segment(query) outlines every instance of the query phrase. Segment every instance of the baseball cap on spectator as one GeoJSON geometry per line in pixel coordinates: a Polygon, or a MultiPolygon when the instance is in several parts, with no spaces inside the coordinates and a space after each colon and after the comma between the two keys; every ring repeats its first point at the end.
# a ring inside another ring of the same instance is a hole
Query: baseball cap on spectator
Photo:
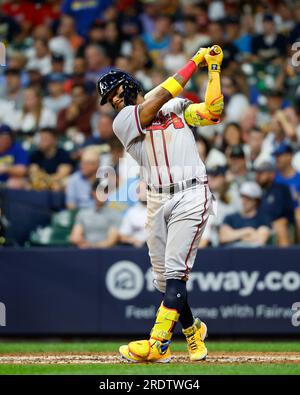
{"type": "Polygon", "coordinates": [[[51,73],[53,74],[49,74],[47,78],[47,82],[49,83],[54,82],[63,83],[65,80],[65,75],[62,73],[51,73]]]}
{"type": "Polygon", "coordinates": [[[267,13],[263,15],[263,22],[273,22],[274,20],[274,18],[272,14],[268,13],[267,13]]]}
{"type": "Polygon", "coordinates": [[[268,97],[282,97],[284,96],[284,92],[280,89],[270,89],[265,91],[265,95],[268,97]]]}
{"type": "Polygon", "coordinates": [[[238,145],[234,145],[233,147],[232,145],[229,156],[232,158],[244,158],[245,156],[245,154],[242,146],[238,145]]]}
{"type": "Polygon", "coordinates": [[[292,153],[293,151],[293,149],[291,145],[283,142],[284,143],[279,144],[273,152],[273,156],[276,156],[281,155],[285,153],[292,153]]]}
{"type": "Polygon", "coordinates": [[[220,166],[216,166],[208,168],[207,169],[207,174],[211,176],[216,176],[221,175],[225,176],[226,170],[226,166],[222,166],[218,165],[220,166]]]}
{"type": "Polygon", "coordinates": [[[276,167],[272,161],[264,161],[254,166],[254,171],[258,173],[267,172],[274,172],[276,169],[276,167]]]}
{"type": "Polygon", "coordinates": [[[246,181],[248,182],[244,182],[241,186],[240,191],[241,196],[243,196],[247,197],[251,199],[261,199],[263,193],[261,188],[256,182],[252,181],[246,181]]]}
{"type": "Polygon", "coordinates": [[[26,71],[29,73],[37,73],[41,74],[39,67],[36,65],[33,64],[29,66],[26,69],[26,71]]]}
{"type": "Polygon", "coordinates": [[[225,17],[223,21],[225,25],[228,24],[240,25],[239,24],[240,22],[238,17],[236,16],[229,16],[225,17]]]}
{"type": "Polygon", "coordinates": [[[18,75],[18,77],[21,73],[21,71],[20,70],[16,68],[11,68],[13,67],[9,68],[9,66],[6,70],[5,68],[4,74],[7,75],[11,74],[12,75],[18,75]]]}
{"type": "Polygon", "coordinates": [[[12,132],[12,129],[6,124],[0,124],[0,134],[10,134],[11,136],[12,132]]]}
{"type": "Polygon", "coordinates": [[[65,59],[63,54],[59,53],[53,53],[51,56],[51,61],[54,62],[64,62],[65,59]]]}

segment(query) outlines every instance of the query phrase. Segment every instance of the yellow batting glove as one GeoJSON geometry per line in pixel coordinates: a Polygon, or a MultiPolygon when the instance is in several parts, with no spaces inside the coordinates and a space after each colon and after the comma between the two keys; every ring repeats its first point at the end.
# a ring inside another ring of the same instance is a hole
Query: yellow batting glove
{"type": "Polygon", "coordinates": [[[192,58],[192,59],[198,67],[203,67],[207,66],[207,63],[205,59],[205,56],[208,52],[210,48],[200,48],[200,49],[192,58]]]}
{"type": "Polygon", "coordinates": [[[216,71],[220,72],[223,58],[223,53],[222,48],[217,45],[213,45],[204,56],[206,62],[208,66],[208,70],[211,71],[216,71]]]}

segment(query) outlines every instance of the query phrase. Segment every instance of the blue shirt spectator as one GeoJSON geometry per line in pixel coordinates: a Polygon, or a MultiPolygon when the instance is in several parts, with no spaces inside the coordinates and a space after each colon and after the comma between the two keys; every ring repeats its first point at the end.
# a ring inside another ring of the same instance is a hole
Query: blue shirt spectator
{"type": "Polygon", "coordinates": [[[2,124],[0,126],[0,183],[6,182],[10,177],[21,178],[25,176],[26,170],[28,163],[28,157],[27,152],[23,149],[21,145],[13,140],[12,135],[12,131],[8,125],[2,124]]]}
{"type": "Polygon", "coordinates": [[[246,217],[241,214],[242,213],[237,213],[231,214],[225,217],[224,221],[225,222],[223,223],[228,225],[234,229],[239,229],[247,227],[251,227],[256,229],[260,227],[261,226],[265,226],[269,227],[270,223],[270,222],[266,214],[263,210],[259,209],[255,214],[254,216],[250,217],[246,217]]]}
{"type": "Polygon", "coordinates": [[[289,187],[293,200],[295,207],[299,207],[300,191],[300,173],[296,172],[295,172],[293,176],[289,177],[285,177],[277,171],[275,181],[280,184],[283,184],[289,187]]]}
{"type": "Polygon", "coordinates": [[[251,180],[243,183],[240,189],[240,192],[242,200],[242,212],[231,214],[225,217],[224,221],[220,229],[220,240],[221,244],[229,246],[250,247],[258,247],[266,244],[270,235],[270,221],[265,212],[258,208],[262,197],[262,191],[259,185],[251,180]]]}
{"type": "Polygon", "coordinates": [[[289,188],[285,185],[279,184],[275,182],[264,192],[261,203],[261,210],[267,214],[271,221],[274,221],[280,218],[286,218],[290,223],[294,223],[294,205],[289,188]]]}
{"type": "Polygon", "coordinates": [[[293,151],[292,147],[287,143],[283,142],[277,147],[273,153],[276,159],[276,164],[277,170],[275,180],[277,183],[287,185],[290,189],[295,208],[300,206],[300,173],[295,170],[292,165],[293,151]]]}
{"type": "Polygon", "coordinates": [[[80,170],[71,175],[68,180],[66,190],[66,205],[68,209],[93,207],[92,186],[96,179],[96,175],[98,170],[100,156],[98,152],[92,149],[86,148],[83,152],[81,157],[80,164],[80,170]]]}
{"type": "Polygon", "coordinates": [[[158,16],[155,22],[155,30],[151,33],[143,33],[142,38],[149,52],[150,52],[155,56],[162,51],[166,51],[169,47],[171,42],[170,34],[169,34],[171,26],[171,21],[169,17],[165,15],[158,15],[158,16]]]}
{"type": "Polygon", "coordinates": [[[69,177],[66,189],[66,204],[68,208],[86,208],[93,207],[93,199],[91,195],[92,188],[91,184],[88,179],[85,178],[79,170],[69,177]]]}
{"type": "Polygon", "coordinates": [[[61,8],[62,12],[71,16],[75,18],[76,24],[76,30],[81,36],[86,37],[88,33],[89,29],[92,24],[96,19],[100,19],[102,15],[106,8],[112,4],[112,0],[94,0],[90,1],[80,0],[64,0],[61,8]]]}
{"type": "Polygon", "coordinates": [[[263,193],[260,207],[262,211],[266,213],[272,222],[276,221],[279,219],[286,219],[290,223],[294,223],[294,203],[288,186],[280,184],[275,181],[275,165],[270,161],[264,161],[254,167],[254,170],[256,174],[256,180],[263,190],[263,193]]]}

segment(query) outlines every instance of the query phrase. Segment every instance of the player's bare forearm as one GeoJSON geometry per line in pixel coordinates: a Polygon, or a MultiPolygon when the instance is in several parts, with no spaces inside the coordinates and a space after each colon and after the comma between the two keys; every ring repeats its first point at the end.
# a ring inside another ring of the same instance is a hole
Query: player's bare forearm
{"type": "Polygon", "coordinates": [[[139,115],[140,119],[141,127],[144,128],[150,124],[151,122],[155,117],[157,113],[164,104],[172,98],[171,94],[163,88],[159,86],[155,94],[148,99],[143,102],[144,103],[139,104],[139,115]]]}
{"type": "Polygon", "coordinates": [[[8,165],[4,165],[1,169],[1,173],[6,174],[10,176],[17,177],[23,177],[25,176],[27,171],[25,166],[23,165],[16,165],[12,166],[8,165]]]}
{"type": "Polygon", "coordinates": [[[221,244],[225,244],[242,240],[243,238],[247,236],[253,232],[253,228],[247,227],[239,229],[235,229],[230,226],[226,224],[225,224],[221,226],[219,234],[220,242],[221,244]]]}

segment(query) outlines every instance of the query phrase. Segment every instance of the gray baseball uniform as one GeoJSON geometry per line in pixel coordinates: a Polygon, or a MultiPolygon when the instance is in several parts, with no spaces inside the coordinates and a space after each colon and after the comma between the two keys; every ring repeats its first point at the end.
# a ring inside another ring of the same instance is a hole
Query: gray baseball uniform
{"type": "Polygon", "coordinates": [[[141,167],[141,175],[150,187],[147,196],[147,220],[146,224],[147,238],[155,285],[161,292],[165,292],[166,280],[171,278],[188,280],[188,274],[193,266],[200,239],[211,211],[212,196],[208,186],[205,167],[199,156],[192,132],[183,115],[184,109],[190,102],[183,99],[175,98],[163,105],[156,117],[148,127],[144,129],[140,126],[138,105],[134,106],[126,106],[116,117],[113,124],[113,130],[131,156],[136,160],[141,167]],[[174,194],[167,190],[169,185],[174,185],[179,189],[174,194]]]}

